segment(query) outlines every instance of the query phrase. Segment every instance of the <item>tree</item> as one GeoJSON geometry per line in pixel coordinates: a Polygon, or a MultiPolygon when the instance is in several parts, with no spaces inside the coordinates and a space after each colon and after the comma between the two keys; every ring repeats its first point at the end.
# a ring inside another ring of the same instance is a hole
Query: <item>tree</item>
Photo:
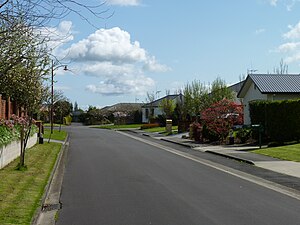
{"type": "MultiPolygon", "coordinates": [[[[39,38],[39,35],[35,33],[32,27],[27,26],[26,22],[22,18],[12,18],[11,23],[3,24],[7,26],[11,25],[10,29],[14,30],[15,31],[10,33],[8,32],[0,33],[0,35],[4,35],[8,40],[1,45],[0,46],[0,53],[2,58],[0,66],[0,73],[1,77],[0,82],[0,90],[7,96],[11,98],[26,110],[28,117],[21,119],[15,119],[21,121],[21,150],[19,167],[21,168],[25,166],[25,152],[29,135],[31,130],[33,114],[38,110],[40,106],[43,87],[43,82],[46,78],[48,71],[47,67],[49,59],[46,48],[42,46],[43,40],[39,38]]],[[[9,29],[8,27],[4,29],[9,29]]]]}
{"type": "Polygon", "coordinates": [[[183,108],[185,116],[197,116],[200,112],[206,108],[207,104],[208,94],[208,90],[206,86],[204,84],[197,80],[196,80],[191,83],[190,85],[188,82],[184,88],[183,95],[184,95],[183,108]]]}
{"type": "Polygon", "coordinates": [[[243,125],[243,110],[242,105],[239,105],[227,99],[224,99],[215,103],[210,107],[205,110],[201,113],[201,118],[203,123],[206,128],[208,134],[207,135],[210,139],[214,139],[223,141],[228,134],[233,125],[243,125]]]}
{"type": "Polygon", "coordinates": [[[279,65],[279,67],[274,67],[273,71],[275,75],[276,74],[281,75],[288,74],[288,65],[285,63],[284,63],[283,59],[281,59],[279,65]]]}
{"type": "Polygon", "coordinates": [[[57,124],[57,122],[61,124],[63,123],[63,117],[70,115],[71,111],[72,111],[71,107],[71,103],[67,100],[60,100],[54,103],[54,120],[57,124]]]}
{"type": "Polygon", "coordinates": [[[207,105],[213,104],[222,100],[223,99],[234,100],[234,92],[230,89],[227,86],[226,82],[220,78],[218,77],[212,82],[209,99],[209,104],[207,105]]]}
{"type": "MultiPolygon", "coordinates": [[[[172,115],[175,109],[176,105],[176,104],[173,99],[167,97],[165,98],[161,101],[161,102],[159,106],[162,110],[163,111],[166,118],[167,119],[172,119],[172,115]]],[[[170,91],[168,89],[166,92],[166,96],[170,95],[170,91]]]]}
{"type": "Polygon", "coordinates": [[[79,109],[77,101],[75,101],[74,106],[74,110],[75,112],[79,110],[79,109]]]}

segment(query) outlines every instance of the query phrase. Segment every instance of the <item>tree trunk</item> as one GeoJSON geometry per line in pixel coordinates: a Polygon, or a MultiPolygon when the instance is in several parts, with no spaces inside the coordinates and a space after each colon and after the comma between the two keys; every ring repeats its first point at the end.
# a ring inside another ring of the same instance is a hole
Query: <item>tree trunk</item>
{"type": "Polygon", "coordinates": [[[25,161],[25,151],[24,146],[25,148],[24,143],[24,125],[22,125],[21,128],[21,135],[20,133],[21,139],[21,144],[20,159],[20,163],[19,167],[21,168],[24,167],[25,161]]]}

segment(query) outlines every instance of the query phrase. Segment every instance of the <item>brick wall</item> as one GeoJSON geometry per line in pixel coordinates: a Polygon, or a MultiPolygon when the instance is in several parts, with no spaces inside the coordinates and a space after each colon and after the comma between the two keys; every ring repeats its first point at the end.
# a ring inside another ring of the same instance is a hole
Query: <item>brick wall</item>
{"type": "Polygon", "coordinates": [[[17,114],[15,115],[21,116],[21,114],[25,115],[24,114],[23,112],[22,114],[20,108],[18,106],[15,102],[10,101],[10,98],[6,99],[3,98],[1,94],[0,95],[0,119],[10,119],[12,114],[17,114]]]}

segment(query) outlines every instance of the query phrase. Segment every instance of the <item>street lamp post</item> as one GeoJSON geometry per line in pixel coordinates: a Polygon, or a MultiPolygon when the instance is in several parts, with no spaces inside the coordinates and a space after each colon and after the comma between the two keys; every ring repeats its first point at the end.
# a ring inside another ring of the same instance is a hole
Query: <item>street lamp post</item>
{"type": "Polygon", "coordinates": [[[51,70],[51,106],[50,117],[51,123],[50,121],[51,125],[51,135],[53,132],[53,119],[54,103],[54,71],[59,68],[62,67],[64,67],[65,72],[66,71],[68,70],[67,65],[59,65],[55,67],[54,66],[53,60],[52,59],[51,70]]]}

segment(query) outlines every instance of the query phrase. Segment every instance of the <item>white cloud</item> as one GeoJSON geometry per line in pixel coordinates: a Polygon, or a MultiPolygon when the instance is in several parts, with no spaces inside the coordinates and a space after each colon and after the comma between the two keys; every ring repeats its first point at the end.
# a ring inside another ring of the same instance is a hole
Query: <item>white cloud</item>
{"type": "Polygon", "coordinates": [[[143,68],[144,70],[154,72],[166,72],[170,70],[171,70],[168,66],[159,64],[156,60],[155,57],[151,57],[147,59],[143,68]]]}
{"type": "Polygon", "coordinates": [[[283,34],[283,37],[286,39],[299,39],[300,37],[300,22],[297,22],[299,23],[294,26],[290,25],[287,27],[291,30],[287,32],[288,33],[283,34]]]}
{"type": "Polygon", "coordinates": [[[116,63],[133,62],[139,62],[147,60],[147,54],[145,50],[141,48],[139,42],[131,42],[131,38],[128,32],[124,31],[117,27],[110,29],[102,29],[98,30],[87,38],[82,40],[77,43],[72,45],[67,51],[69,54],[68,58],[72,60],[79,61],[111,61],[116,63]]]}
{"type": "Polygon", "coordinates": [[[130,94],[141,95],[145,94],[145,91],[154,86],[154,81],[150,78],[143,75],[128,75],[128,74],[121,77],[114,77],[108,78],[98,84],[93,84],[86,86],[86,90],[103,95],[117,95],[130,94]]]}
{"type": "Polygon", "coordinates": [[[145,49],[141,47],[139,41],[132,41],[129,33],[117,27],[109,29],[100,29],[91,34],[87,37],[73,44],[62,52],[62,56],[68,55],[67,56],[66,60],[70,60],[75,63],[82,69],[79,71],[85,75],[97,77],[100,80],[98,84],[87,85],[86,90],[104,95],[141,94],[145,94],[148,90],[154,86],[154,80],[144,74],[154,72],[165,72],[171,69],[165,65],[158,63],[155,57],[149,54],[145,49]]]}
{"type": "Polygon", "coordinates": [[[48,40],[47,44],[49,48],[50,48],[55,52],[53,53],[58,54],[57,52],[62,45],[69,42],[73,40],[74,38],[72,31],[72,28],[73,26],[71,21],[63,21],[57,26],[59,27],[46,27],[38,30],[41,34],[43,36],[48,40]]]}
{"type": "Polygon", "coordinates": [[[140,5],[140,0],[108,0],[107,3],[111,5],[129,6],[135,6],[140,5]]]}
{"type": "Polygon", "coordinates": [[[279,46],[278,45],[277,52],[279,52],[285,54],[285,57],[284,62],[289,64],[292,63],[296,62],[300,62],[300,22],[299,22],[294,26],[290,25],[288,26],[289,30],[289,31],[283,34],[282,37],[287,41],[279,46]]]}
{"type": "Polygon", "coordinates": [[[287,42],[289,43],[285,43],[279,46],[278,49],[281,52],[291,52],[297,50],[300,46],[300,42],[287,42]]]}
{"type": "Polygon", "coordinates": [[[277,5],[278,0],[268,0],[270,4],[270,5],[274,6],[278,6],[277,5]]]}

